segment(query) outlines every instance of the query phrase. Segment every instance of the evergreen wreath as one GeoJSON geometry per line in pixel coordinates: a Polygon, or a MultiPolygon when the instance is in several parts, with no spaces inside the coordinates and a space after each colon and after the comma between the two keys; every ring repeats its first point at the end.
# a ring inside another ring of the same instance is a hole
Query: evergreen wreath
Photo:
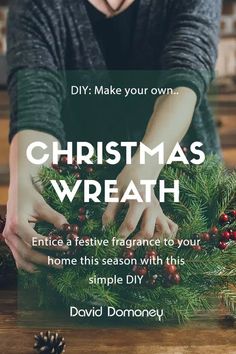
{"type": "MultiPolygon", "coordinates": [[[[217,157],[209,156],[202,165],[196,166],[178,163],[164,168],[160,176],[170,187],[177,178],[180,182],[180,203],[174,203],[171,196],[167,196],[166,202],[162,204],[163,211],[179,225],[178,235],[173,245],[153,247],[124,248],[120,246],[85,246],[91,238],[111,240],[115,237],[119,237],[117,230],[120,222],[124,216],[125,211],[121,212],[116,223],[103,230],[101,220],[106,205],[102,203],[91,203],[84,205],[81,191],[71,203],[67,198],[61,203],[49,180],[65,179],[69,186],[73,186],[78,178],[89,178],[101,181],[111,176],[110,166],[99,166],[77,165],[75,160],[72,165],[67,165],[66,158],[62,157],[58,165],[48,168],[42,167],[39,178],[44,188],[43,197],[55,209],[66,217],[70,224],[63,225],[62,230],[55,230],[52,225],[40,221],[36,226],[39,233],[52,238],[61,238],[66,242],[69,238],[72,245],[67,253],[47,253],[56,257],[76,258],[79,266],[65,266],[62,271],[48,270],[42,269],[41,274],[33,275],[23,273],[23,283],[26,288],[35,287],[40,293],[42,299],[46,288],[52,288],[66,304],[76,304],[82,308],[91,307],[91,304],[107,307],[111,306],[122,309],[150,309],[163,308],[165,320],[176,320],[180,323],[189,319],[200,310],[210,309],[211,305],[210,295],[215,295],[221,298],[231,313],[236,312],[236,292],[234,288],[236,280],[236,172],[227,170],[217,157]],[[139,285],[115,284],[107,286],[103,284],[89,284],[89,278],[100,277],[126,276],[128,274],[143,275],[143,282],[139,285]],[[81,265],[80,258],[99,259],[99,265],[81,265]],[[110,258],[124,261],[119,265],[102,265],[101,260],[110,258]],[[171,257],[175,259],[184,259],[185,263],[181,265],[166,261],[171,257]],[[179,247],[180,240],[189,240],[189,245],[179,247]],[[77,239],[84,241],[84,246],[75,246],[77,239]],[[154,264],[157,258],[162,259],[162,264],[154,264]],[[142,259],[148,259],[149,263],[142,264],[142,259]],[[125,265],[132,260],[135,264],[125,265]]],[[[154,317],[144,321],[155,321],[154,317]]],[[[44,302],[49,302],[46,296],[44,302]]]]}

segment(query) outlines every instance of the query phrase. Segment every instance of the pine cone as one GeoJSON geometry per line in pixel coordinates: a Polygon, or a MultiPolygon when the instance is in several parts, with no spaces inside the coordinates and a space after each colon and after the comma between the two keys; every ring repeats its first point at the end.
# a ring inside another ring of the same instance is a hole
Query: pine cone
{"type": "Polygon", "coordinates": [[[65,342],[63,337],[57,333],[52,333],[48,330],[45,334],[41,331],[39,335],[34,335],[35,341],[34,348],[39,352],[37,353],[48,354],[60,354],[65,351],[65,342]]]}

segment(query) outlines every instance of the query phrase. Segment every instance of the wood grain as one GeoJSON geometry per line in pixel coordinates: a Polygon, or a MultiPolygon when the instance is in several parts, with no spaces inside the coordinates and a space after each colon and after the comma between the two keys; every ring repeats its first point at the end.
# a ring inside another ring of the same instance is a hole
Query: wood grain
{"type": "MultiPolygon", "coordinates": [[[[54,328],[59,331],[64,335],[67,345],[66,354],[147,354],[185,354],[189,353],[194,354],[216,354],[220,353],[231,354],[236,354],[236,335],[235,328],[231,327],[226,327],[221,320],[224,315],[223,309],[219,309],[215,312],[212,312],[200,314],[196,319],[189,323],[181,326],[173,325],[168,327],[146,328],[74,328],[54,328]]],[[[17,295],[15,290],[0,290],[0,343],[1,353],[6,354],[33,354],[33,335],[43,329],[41,328],[22,328],[17,325],[17,295]]],[[[32,317],[36,315],[32,313],[32,317]]]]}

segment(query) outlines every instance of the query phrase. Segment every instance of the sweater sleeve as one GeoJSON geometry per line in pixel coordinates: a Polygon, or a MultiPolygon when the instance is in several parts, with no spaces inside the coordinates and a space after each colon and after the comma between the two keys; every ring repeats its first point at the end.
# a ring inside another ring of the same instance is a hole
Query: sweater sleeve
{"type": "Polygon", "coordinates": [[[175,88],[179,86],[183,86],[191,88],[197,94],[197,105],[200,103],[202,98],[205,94],[211,81],[214,77],[214,71],[217,55],[217,49],[219,33],[219,28],[221,12],[221,0],[179,0],[172,2],[171,10],[171,18],[169,24],[168,33],[162,54],[161,61],[161,66],[163,70],[164,82],[165,86],[175,88]]]}
{"type": "Polygon", "coordinates": [[[62,103],[65,97],[65,82],[63,72],[63,49],[61,43],[65,43],[62,38],[63,34],[62,26],[60,26],[61,15],[58,8],[53,8],[53,0],[14,0],[11,5],[8,20],[8,50],[7,54],[8,68],[8,88],[10,99],[10,127],[9,140],[11,141],[14,135],[21,130],[31,129],[49,133],[58,139],[63,145],[64,141],[64,132],[63,125],[61,121],[61,113],[62,103]]]}

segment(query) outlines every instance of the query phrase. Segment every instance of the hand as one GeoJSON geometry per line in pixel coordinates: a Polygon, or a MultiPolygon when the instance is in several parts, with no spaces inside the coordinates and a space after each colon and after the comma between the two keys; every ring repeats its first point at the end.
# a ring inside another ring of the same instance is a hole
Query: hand
{"type": "MultiPolygon", "coordinates": [[[[140,229],[135,236],[135,238],[147,239],[168,237],[168,238],[177,236],[178,226],[163,213],[161,206],[155,195],[153,189],[152,193],[151,202],[149,203],[146,202],[140,203],[136,201],[129,201],[128,206],[128,210],[125,218],[119,229],[119,232],[122,237],[127,238],[130,234],[134,232],[138,225],[139,221],[141,221],[140,225],[140,229]]],[[[117,178],[118,191],[119,191],[118,195],[112,195],[121,199],[123,194],[132,179],[143,200],[145,195],[144,186],[140,185],[140,180],[145,179],[152,179],[152,171],[146,168],[130,165],[126,165],[117,178]]],[[[103,215],[103,226],[113,222],[118,212],[122,206],[120,203],[109,203],[103,215]]]]}
{"type": "MultiPolygon", "coordinates": [[[[22,183],[15,183],[10,185],[9,192],[9,197],[7,205],[7,215],[6,224],[3,235],[6,243],[8,245],[12,252],[16,262],[17,268],[30,272],[36,272],[38,269],[36,265],[48,266],[48,260],[46,255],[32,248],[32,238],[44,239],[46,238],[36,232],[33,227],[36,221],[43,220],[53,224],[58,228],[63,224],[67,222],[64,216],[55,211],[46,203],[41,194],[37,191],[30,178],[26,178],[22,183]]],[[[53,250],[64,251],[68,249],[67,245],[62,247],[53,247],[53,250]]],[[[59,266],[55,266],[55,268],[62,268],[59,266]]]]}
{"type": "MultiPolygon", "coordinates": [[[[192,119],[197,99],[195,92],[188,88],[184,87],[176,87],[177,95],[165,95],[158,97],[153,108],[153,112],[148,124],[143,138],[142,143],[151,149],[163,142],[165,148],[164,161],[166,162],[177,142],[181,141],[188,130],[192,119]],[[173,122],[178,122],[178,124],[173,124],[173,122]]],[[[177,234],[178,226],[164,214],[153,191],[151,203],[140,203],[133,201],[129,202],[129,206],[127,214],[119,230],[121,235],[126,238],[135,230],[140,220],[140,230],[135,237],[141,238],[164,237],[173,237],[177,234]]],[[[132,159],[132,165],[127,165],[122,171],[117,179],[119,192],[118,196],[120,199],[132,179],[142,196],[144,194],[143,187],[139,185],[140,180],[156,180],[163,166],[159,166],[156,162],[156,156],[150,156],[146,160],[145,165],[139,165],[139,148],[132,159]]],[[[121,206],[119,203],[109,203],[103,216],[103,224],[105,225],[113,221],[117,213],[121,206]]]]}
{"type": "MultiPolygon", "coordinates": [[[[6,224],[3,235],[7,244],[11,250],[15,259],[18,268],[29,272],[38,271],[37,265],[48,266],[48,257],[39,251],[32,248],[32,237],[45,240],[45,237],[37,233],[33,228],[36,221],[43,220],[55,225],[58,229],[62,224],[67,223],[65,217],[54,210],[47,204],[40,193],[40,187],[31,181],[33,176],[38,176],[39,166],[33,165],[26,159],[26,150],[30,143],[37,141],[45,142],[46,145],[51,146],[53,142],[57,139],[48,134],[32,130],[24,130],[17,133],[14,137],[11,143],[9,160],[10,164],[10,182],[7,209],[7,215],[6,224]]],[[[64,251],[69,248],[64,247],[53,247],[52,250],[64,251]]],[[[52,151],[49,151],[49,156],[52,156],[52,151]]],[[[52,162],[49,159],[47,167],[52,162]]],[[[59,265],[54,268],[61,268],[59,265]]]]}

